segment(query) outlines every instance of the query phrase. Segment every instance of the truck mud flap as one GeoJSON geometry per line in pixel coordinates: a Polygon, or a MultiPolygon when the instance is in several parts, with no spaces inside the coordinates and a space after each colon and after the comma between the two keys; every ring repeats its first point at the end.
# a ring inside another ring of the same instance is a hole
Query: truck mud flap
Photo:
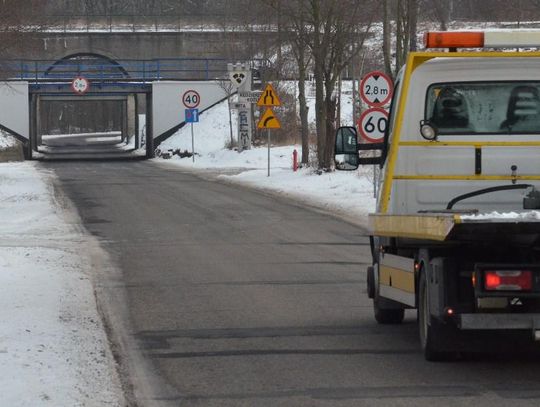
{"type": "Polygon", "coordinates": [[[380,256],[379,275],[379,295],[381,296],[412,307],[416,307],[415,289],[414,260],[409,258],[386,253],[380,256]]]}

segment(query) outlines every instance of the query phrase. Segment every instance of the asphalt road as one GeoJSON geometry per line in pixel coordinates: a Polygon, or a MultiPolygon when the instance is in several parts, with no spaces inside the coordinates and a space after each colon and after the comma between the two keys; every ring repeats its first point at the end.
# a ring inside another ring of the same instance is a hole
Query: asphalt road
{"type": "Polygon", "coordinates": [[[379,326],[373,320],[371,303],[365,293],[365,266],[368,261],[368,239],[360,228],[327,215],[250,190],[213,181],[148,161],[122,161],[114,162],[60,162],[40,164],[56,172],[61,190],[73,201],[87,230],[96,236],[120,274],[101,283],[124,291],[130,333],[153,375],[160,379],[149,394],[141,398],[140,405],[197,406],[540,406],[540,362],[524,357],[488,356],[452,363],[426,363],[419,349],[415,314],[410,312],[402,326],[379,326]]]}

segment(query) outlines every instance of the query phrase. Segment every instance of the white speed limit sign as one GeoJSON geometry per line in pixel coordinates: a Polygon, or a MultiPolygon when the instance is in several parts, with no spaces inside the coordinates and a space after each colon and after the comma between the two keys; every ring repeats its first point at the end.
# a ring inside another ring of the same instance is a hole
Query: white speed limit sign
{"type": "Polygon", "coordinates": [[[193,109],[198,107],[201,101],[201,100],[200,96],[198,92],[194,90],[188,90],[183,94],[182,99],[182,101],[185,107],[189,109],[193,109]]]}
{"type": "Polygon", "coordinates": [[[367,142],[374,143],[378,143],[383,141],[388,122],[388,112],[381,108],[370,108],[362,113],[357,124],[361,135],[367,142]]]}

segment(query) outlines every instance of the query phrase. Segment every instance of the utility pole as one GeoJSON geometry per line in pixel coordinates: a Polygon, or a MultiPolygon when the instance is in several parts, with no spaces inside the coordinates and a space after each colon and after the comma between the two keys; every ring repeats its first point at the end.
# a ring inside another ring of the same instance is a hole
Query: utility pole
{"type": "MultiPolygon", "coordinates": [[[[351,69],[352,89],[352,115],[353,127],[355,123],[357,115],[356,114],[356,105],[357,101],[356,94],[356,82],[355,78],[354,61],[354,56],[353,56],[350,61],[351,69]]],[[[352,45],[351,44],[350,49],[351,55],[354,50],[354,46],[352,45]]]]}

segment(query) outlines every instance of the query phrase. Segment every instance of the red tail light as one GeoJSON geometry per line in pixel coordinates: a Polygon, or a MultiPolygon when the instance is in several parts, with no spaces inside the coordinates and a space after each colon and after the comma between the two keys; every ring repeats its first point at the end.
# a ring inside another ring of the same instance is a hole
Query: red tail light
{"type": "Polygon", "coordinates": [[[491,291],[530,291],[532,288],[532,271],[512,270],[505,270],[503,271],[485,271],[484,278],[484,285],[486,290],[491,291]]]}

